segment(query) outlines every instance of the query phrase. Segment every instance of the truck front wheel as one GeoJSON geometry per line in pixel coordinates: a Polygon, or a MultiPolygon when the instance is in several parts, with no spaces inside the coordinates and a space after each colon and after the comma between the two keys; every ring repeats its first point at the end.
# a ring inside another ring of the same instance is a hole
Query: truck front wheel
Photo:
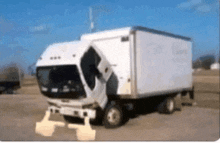
{"type": "Polygon", "coordinates": [[[123,118],[123,111],[121,106],[117,105],[111,105],[107,106],[107,107],[105,111],[103,123],[104,123],[105,128],[114,128],[118,127],[122,124],[123,118]]]}

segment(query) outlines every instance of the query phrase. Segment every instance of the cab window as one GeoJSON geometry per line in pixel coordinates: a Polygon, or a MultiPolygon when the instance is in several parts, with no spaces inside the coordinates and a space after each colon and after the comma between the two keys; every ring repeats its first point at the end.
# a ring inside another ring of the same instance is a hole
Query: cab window
{"type": "Polygon", "coordinates": [[[95,75],[96,77],[99,73],[98,68],[97,70],[98,65],[101,60],[100,56],[97,53],[94,49],[93,47],[90,47],[88,51],[85,53],[81,59],[81,61],[80,65],[85,79],[90,89],[93,90],[95,86],[95,75]]]}

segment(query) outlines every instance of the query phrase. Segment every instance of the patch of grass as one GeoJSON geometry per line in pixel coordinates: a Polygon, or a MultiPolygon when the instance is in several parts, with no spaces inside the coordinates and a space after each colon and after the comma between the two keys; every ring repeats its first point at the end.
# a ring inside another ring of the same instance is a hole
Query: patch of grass
{"type": "Polygon", "coordinates": [[[193,76],[219,76],[219,70],[200,70],[202,71],[197,71],[193,72],[193,76]]]}
{"type": "Polygon", "coordinates": [[[196,92],[200,92],[213,93],[220,93],[219,84],[217,83],[203,83],[199,82],[198,84],[197,82],[193,84],[194,86],[195,93],[196,92]]]}
{"type": "Polygon", "coordinates": [[[203,93],[201,92],[208,93],[220,93],[219,75],[219,70],[201,70],[203,71],[194,72],[193,75],[194,80],[193,84],[195,88],[195,92],[203,93]]]}
{"type": "Polygon", "coordinates": [[[195,93],[195,97],[197,104],[198,107],[210,108],[219,109],[219,94],[213,93],[195,93]]]}

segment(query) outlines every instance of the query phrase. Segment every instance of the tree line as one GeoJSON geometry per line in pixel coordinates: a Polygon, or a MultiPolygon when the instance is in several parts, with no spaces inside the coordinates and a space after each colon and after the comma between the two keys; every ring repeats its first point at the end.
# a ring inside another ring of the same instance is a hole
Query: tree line
{"type": "MultiPolygon", "coordinates": [[[[206,69],[210,69],[210,67],[214,62],[215,64],[215,56],[213,55],[206,55],[201,57],[200,57],[196,60],[193,62],[193,69],[201,68],[206,69]]],[[[218,63],[220,63],[220,57],[218,60],[218,63]]]]}

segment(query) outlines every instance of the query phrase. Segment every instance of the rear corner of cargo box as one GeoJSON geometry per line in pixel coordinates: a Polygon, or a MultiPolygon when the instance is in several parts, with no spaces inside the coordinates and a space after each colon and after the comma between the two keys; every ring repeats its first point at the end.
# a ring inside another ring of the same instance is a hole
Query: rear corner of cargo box
{"type": "Polygon", "coordinates": [[[136,81],[136,97],[147,97],[153,95],[161,94],[167,92],[181,91],[182,90],[192,88],[192,45],[191,41],[179,38],[169,36],[161,34],[143,31],[136,31],[135,37],[135,58],[136,62],[135,65],[136,71],[135,69],[136,81]]]}

